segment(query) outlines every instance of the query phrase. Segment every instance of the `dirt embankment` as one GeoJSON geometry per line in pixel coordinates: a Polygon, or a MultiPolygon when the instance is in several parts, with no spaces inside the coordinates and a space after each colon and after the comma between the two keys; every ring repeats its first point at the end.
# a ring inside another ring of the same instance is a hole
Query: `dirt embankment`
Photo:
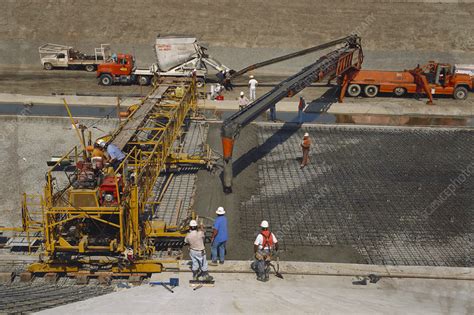
{"type": "MultiPolygon", "coordinates": [[[[46,42],[68,44],[90,52],[101,43],[110,43],[114,50],[130,52],[136,55],[139,62],[145,64],[153,61],[152,45],[156,34],[193,34],[209,45],[213,54],[231,67],[238,68],[283,53],[325,42],[353,33],[359,33],[364,39],[364,47],[374,66],[411,65],[428,58],[441,58],[451,62],[467,62],[472,59],[474,46],[473,1],[457,1],[451,4],[444,1],[395,1],[365,0],[356,2],[348,0],[295,0],[289,4],[287,0],[257,1],[202,1],[192,0],[162,1],[149,0],[132,2],[124,0],[107,0],[101,1],[81,0],[79,8],[74,0],[47,0],[41,1],[9,0],[3,2],[0,14],[0,63],[13,65],[30,64],[39,65],[37,47],[46,42]]],[[[298,62],[280,64],[279,70],[293,70],[292,66],[301,67],[298,62]]]]}

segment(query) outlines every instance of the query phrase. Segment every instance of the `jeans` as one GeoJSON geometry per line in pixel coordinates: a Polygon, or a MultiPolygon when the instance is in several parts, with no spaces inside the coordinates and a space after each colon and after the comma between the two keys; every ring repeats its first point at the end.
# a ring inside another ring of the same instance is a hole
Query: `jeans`
{"type": "Polygon", "coordinates": [[[225,249],[226,241],[220,242],[213,241],[211,248],[211,258],[213,262],[217,262],[218,257],[220,262],[224,262],[225,256],[225,249]]]}
{"type": "Polygon", "coordinates": [[[303,123],[303,111],[304,110],[300,109],[298,111],[298,123],[301,124],[303,123]]]}
{"type": "Polygon", "coordinates": [[[205,251],[198,251],[191,249],[189,251],[192,263],[192,271],[197,271],[202,270],[200,271],[207,272],[208,270],[208,266],[205,251]]]}
{"type": "Polygon", "coordinates": [[[276,121],[276,109],[274,104],[271,108],[270,106],[270,118],[272,121],[276,121]]]}
{"type": "Polygon", "coordinates": [[[256,268],[254,269],[257,274],[257,276],[261,278],[266,277],[268,277],[267,270],[268,267],[267,262],[269,260],[268,256],[270,255],[270,251],[268,250],[260,250],[257,252],[256,259],[253,265],[256,268]],[[266,259],[262,257],[267,257],[266,259]]]}

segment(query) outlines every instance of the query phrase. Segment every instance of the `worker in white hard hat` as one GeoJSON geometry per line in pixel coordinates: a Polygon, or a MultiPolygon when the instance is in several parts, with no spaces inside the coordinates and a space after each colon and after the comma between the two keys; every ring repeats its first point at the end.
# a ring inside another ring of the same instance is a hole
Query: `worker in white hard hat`
{"type": "Polygon", "coordinates": [[[249,103],[249,99],[246,97],[244,92],[242,90],[240,93],[240,97],[238,99],[239,110],[241,110],[246,107],[249,103]]]}
{"type": "Polygon", "coordinates": [[[309,133],[305,133],[303,137],[303,139],[301,143],[302,151],[303,154],[301,163],[300,168],[303,168],[308,164],[309,160],[309,153],[311,145],[311,140],[309,136],[309,133]]]}
{"type": "Polygon", "coordinates": [[[248,83],[249,89],[249,97],[250,101],[255,101],[256,97],[256,88],[258,84],[258,82],[254,77],[253,75],[250,75],[250,79],[248,83]]]}
{"type": "Polygon", "coordinates": [[[189,253],[192,263],[193,280],[198,280],[200,279],[206,281],[212,281],[213,277],[209,275],[208,270],[208,265],[206,255],[204,242],[205,238],[205,235],[203,226],[198,226],[197,220],[191,220],[189,224],[190,229],[189,233],[185,236],[185,243],[190,246],[189,253]]]}
{"type": "Polygon", "coordinates": [[[268,221],[264,220],[260,223],[261,230],[256,239],[254,243],[254,250],[256,261],[252,264],[252,268],[257,274],[257,280],[265,282],[269,279],[269,266],[273,252],[278,250],[278,242],[275,236],[269,229],[269,225],[268,221]]]}
{"type": "Polygon", "coordinates": [[[227,218],[225,215],[226,211],[223,207],[218,207],[216,211],[217,216],[214,222],[213,228],[213,232],[211,238],[211,261],[210,265],[217,266],[217,261],[218,259],[220,264],[224,264],[225,258],[226,247],[226,243],[228,239],[227,218]]]}

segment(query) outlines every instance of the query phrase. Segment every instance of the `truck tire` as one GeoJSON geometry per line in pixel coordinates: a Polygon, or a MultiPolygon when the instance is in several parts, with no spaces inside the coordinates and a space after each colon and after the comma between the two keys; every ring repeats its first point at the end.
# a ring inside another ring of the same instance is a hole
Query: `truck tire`
{"type": "Polygon", "coordinates": [[[355,97],[359,96],[362,90],[361,86],[358,84],[350,84],[347,89],[348,96],[355,97]]]}
{"type": "Polygon", "coordinates": [[[468,95],[468,91],[465,87],[459,86],[460,87],[456,87],[453,94],[453,97],[458,100],[463,100],[467,99],[468,95]]]}
{"type": "Polygon", "coordinates": [[[43,66],[45,70],[53,70],[54,68],[54,66],[50,63],[47,62],[46,64],[45,62],[43,66]]]}
{"type": "Polygon", "coordinates": [[[139,75],[138,80],[139,85],[144,86],[146,86],[150,85],[151,82],[150,77],[146,76],[140,76],[139,75]]]}
{"type": "Polygon", "coordinates": [[[364,92],[366,96],[371,98],[375,97],[378,93],[379,89],[377,86],[373,85],[368,85],[364,87],[364,92]]]}
{"type": "Polygon", "coordinates": [[[99,83],[102,85],[107,86],[111,86],[113,83],[113,77],[109,74],[102,74],[99,79],[99,83]]]}
{"type": "Polygon", "coordinates": [[[200,88],[204,86],[205,84],[205,79],[203,78],[197,78],[196,81],[196,87],[200,88]]]}
{"type": "Polygon", "coordinates": [[[395,88],[393,92],[396,96],[400,97],[405,95],[407,91],[406,88],[402,87],[398,87],[396,88],[395,88]]]}
{"type": "Polygon", "coordinates": [[[95,65],[89,64],[87,66],[86,64],[84,68],[87,72],[91,72],[95,71],[95,65]]]}

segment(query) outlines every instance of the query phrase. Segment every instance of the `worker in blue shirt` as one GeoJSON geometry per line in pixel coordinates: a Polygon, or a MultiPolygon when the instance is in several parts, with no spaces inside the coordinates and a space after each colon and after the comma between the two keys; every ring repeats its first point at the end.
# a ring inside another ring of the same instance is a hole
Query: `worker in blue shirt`
{"type": "Polygon", "coordinates": [[[223,207],[219,207],[216,211],[217,216],[214,222],[213,229],[213,233],[211,239],[211,257],[212,261],[209,265],[217,266],[217,258],[220,264],[224,264],[225,256],[225,250],[226,252],[225,246],[228,239],[227,223],[227,219],[225,215],[225,211],[223,207]]]}
{"type": "Polygon", "coordinates": [[[111,143],[108,144],[104,142],[103,142],[99,144],[101,147],[105,147],[108,155],[109,157],[109,161],[115,171],[117,169],[125,158],[125,154],[115,145],[111,143]]]}

